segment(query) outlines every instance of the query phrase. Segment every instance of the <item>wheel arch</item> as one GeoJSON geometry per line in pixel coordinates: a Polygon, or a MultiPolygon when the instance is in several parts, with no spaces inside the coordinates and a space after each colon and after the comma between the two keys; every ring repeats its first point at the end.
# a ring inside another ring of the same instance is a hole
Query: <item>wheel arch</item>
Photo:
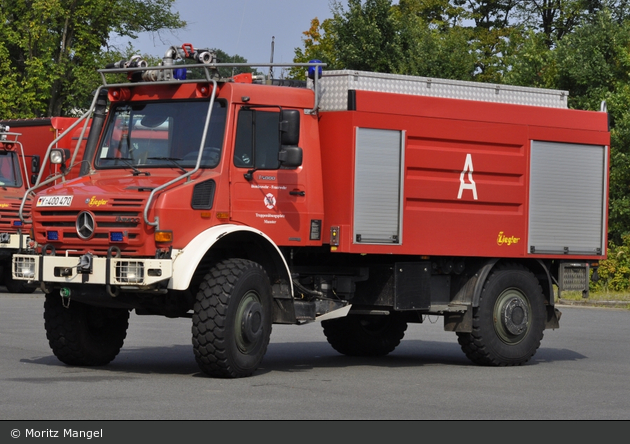
{"type": "MultiPolygon", "coordinates": [[[[194,238],[186,248],[174,253],[173,268],[173,276],[169,284],[169,288],[175,290],[188,290],[196,275],[205,274],[209,265],[223,259],[232,258],[239,258],[251,260],[260,264],[265,270],[268,275],[273,288],[275,283],[281,283],[282,292],[289,292],[285,297],[290,298],[293,294],[293,288],[289,268],[278,246],[265,234],[249,227],[229,224],[216,226],[204,231],[194,238]]],[[[276,295],[278,290],[274,290],[274,298],[276,295]]]]}
{"type": "Polygon", "coordinates": [[[473,289],[472,300],[472,307],[479,307],[479,301],[485,282],[493,269],[502,264],[507,263],[519,263],[524,266],[534,274],[540,283],[546,302],[550,307],[554,307],[553,281],[549,269],[543,261],[537,259],[517,260],[503,259],[493,258],[485,263],[480,269],[477,274],[477,278],[473,289]]]}

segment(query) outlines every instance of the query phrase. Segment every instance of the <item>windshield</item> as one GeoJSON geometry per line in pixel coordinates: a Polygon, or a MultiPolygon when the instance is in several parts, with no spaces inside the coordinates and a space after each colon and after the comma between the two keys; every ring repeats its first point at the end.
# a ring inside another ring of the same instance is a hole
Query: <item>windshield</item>
{"type": "MultiPolygon", "coordinates": [[[[209,105],[207,101],[173,101],[163,102],[114,103],[110,111],[110,116],[95,163],[97,168],[131,168],[136,169],[143,166],[178,168],[193,168],[196,164],[209,105]]],[[[225,128],[226,112],[225,102],[216,101],[213,106],[211,121],[209,125],[203,152],[201,167],[214,169],[219,163],[225,128]]]]}
{"type": "Polygon", "coordinates": [[[21,175],[19,171],[19,165],[16,153],[11,151],[0,151],[0,186],[7,187],[21,187],[22,185],[21,175]]]}

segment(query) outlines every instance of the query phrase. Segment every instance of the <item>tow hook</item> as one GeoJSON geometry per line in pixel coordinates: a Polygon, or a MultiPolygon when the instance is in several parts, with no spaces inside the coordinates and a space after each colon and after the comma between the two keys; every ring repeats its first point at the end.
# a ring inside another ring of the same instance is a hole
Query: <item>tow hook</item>
{"type": "Polygon", "coordinates": [[[78,263],[77,268],[78,273],[83,274],[91,274],[92,272],[93,256],[90,252],[81,256],[78,263]]]}
{"type": "Polygon", "coordinates": [[[69,308],[70,304],[71,296],[71,290],[68,288],[64,287],[60,289],[60,293],[62,300],[62,304],[65,308],[69,308]]]}

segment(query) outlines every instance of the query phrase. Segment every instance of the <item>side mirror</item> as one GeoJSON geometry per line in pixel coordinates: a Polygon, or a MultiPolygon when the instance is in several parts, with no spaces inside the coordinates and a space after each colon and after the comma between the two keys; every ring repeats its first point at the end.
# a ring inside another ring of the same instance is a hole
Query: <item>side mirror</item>
{"type": "Polygon", "coordinates": [[[32,156],[31,165],[31,172],[36,174],[39,172],[40,166],[40,156],[38,155],[34,155],[32,156]]]}
{"type": "Polygon", "coordinates": [[[282,110],[280,123],[281,139],[281,145],[293,146],[297,146],[299,142],[300,124],[300,112],[297,110],[282,110]]]}
{"type": "Polygon", "coordinates": [[[303,152],[302,148],[295,146],[282,146],[282,147],[278,155],[278,159],[282,166],[293,168],[296,168],[302,165],[303,159],[303,152]]]}

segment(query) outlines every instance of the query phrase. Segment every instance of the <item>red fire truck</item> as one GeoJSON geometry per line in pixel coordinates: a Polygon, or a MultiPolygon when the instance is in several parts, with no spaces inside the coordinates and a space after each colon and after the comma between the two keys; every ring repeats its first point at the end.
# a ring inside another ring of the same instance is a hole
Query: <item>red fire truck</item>
{"type": "MultiPolygon", "coordinates": [[[[33,292],[37,287],[22,281],[14,281],[11,272],[11,254],[27,249],[30,240],[29,235],[30,226],[24,224],[19,215],[25,193],[37,179],[37,174],[41,172],[47,176],[54,176],[57,172],[57,165],[49,165],[47,172],[40,171],[41,160],[45,156],[50,144],[79,119],[73,118],[56,117],[50,118],[0,120],[0,184],[2,188],[0,196],[0,253],[1,283],[6,286],[9,292],[26,293],[33,292]]],[[[78,134],[72,133],[59,140],[55,147],[72,147],[78,142],[71,139],[78,134]]],[[[24,215],[28,217],[30,210],[30,198],[28,194],[23,207],[24,215]]]]}
{"type": "MultiPolygon", "coordinates": [[[[606,255],[609,145],[608,113],[572,110],[567,108],[567,92],[355,71],[322,71],[322,63],[303,64],[312,79],[304,85],[247,74],[221,79],[214,54],[185,45],[168,49],[161,66],[150,67],[138,60],[100,71],[108,100],[95,100],[92,130],[101,136],[86,148],[80,177],[37,192],[31,214],[36,250],[13,256],[13,278],[38,283],[46,294],[45,327],[53,354],[68,365],[103,365],[114,359],[123,345],[130,314],[192,318],[193,351],[200,369],[214,377],[243,377],[255,373],[268,347],[272,325],[321,321],[326,338],[336,351],[350,356],[385,356],[400,343],[409,323],[422,323],[429,314],[443,316],[445,330],[455,332],[466,356],[474,363],[493,366],[523,365],[537,352],[545,329],[559,328],[560,313],[554,306],[554,291],[578,290],[588,296],[589,274],[606,255]],[[129,82],[108,82],[110,74],[128,73],[129,82]],[[175,61],[193,59],[184,67],[175,61]]],[[[49,161],[66,166],[68,153],[53,149],[49,161]]]]}

